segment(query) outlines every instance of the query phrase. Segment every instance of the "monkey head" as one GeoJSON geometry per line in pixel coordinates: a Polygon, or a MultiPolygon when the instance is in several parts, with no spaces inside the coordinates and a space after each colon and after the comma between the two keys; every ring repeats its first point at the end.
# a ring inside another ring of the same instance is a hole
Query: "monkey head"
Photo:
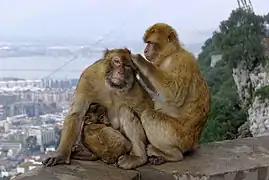
{"type": "Polygon", "coordinates": [[[131,56],[131,51],[126,48],[122,49],[105,50],[104,56],[105,57],[103,58],[108,60],[108,65],[106,71],[105,77],[106,83],[107,84],[109,88],[116,90],[123,91],[127,91],[132,88],[135,78],[133,69],[135,68],[134,64],[132,63],[131,56]]]}
{"type": "Polygon", "coordinates": [[[144,35],[143,39],[146,44],[147,44],[144,50],[144,54],[147,59],[153,63],[156,58],[157,57],[162,55],[165,56],[172,53],[172,52],[176,50],[180,47],[177,32],[170,26],[164,23],[156,23],[147,29],[144,35]]]}
{"type": "Polygon", "coordinates": [[[91,103],[87,111],[85,116],[85,120],[84,120],[86,124],[99,123],[107,125],[110,125],[110,122],[107,116],[107,111],[106,107],[103,106],[98,103],[91,103]]]}

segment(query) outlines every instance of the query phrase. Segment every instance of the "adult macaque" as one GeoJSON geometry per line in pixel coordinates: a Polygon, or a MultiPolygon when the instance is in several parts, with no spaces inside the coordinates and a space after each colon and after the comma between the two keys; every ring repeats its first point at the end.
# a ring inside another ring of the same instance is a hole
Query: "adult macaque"
{"type": "Polygon", "coordinates": [[[144,35],[144,42],[147,43],[144,54],[148,61],[140,55],[132,56],[133,62],[138,69],[139,80],[152,97],[154,102],[154,110],[150,109],[146,110],[142,113],[141,120],[143,126],[150,144],[147,148],[147,153],[149,157],[149,161],[153,164],[160,164],[166,161],[179,161],[183,159],[183,153],[195,149],[198,145],[200,136],[207,118],[210,107],[210,95],[207,84],[199,70],[197,62],[194,56],[180,45],[176,31],[169,25],[162,23],[157,23],[147,29],[144,35]],[[145,79],[149,82],[144,83],[145,79]]]}
{"type": "Polygon", "coordinates": [[[108,164],[112,164],[117,162],[118,158],[122,155],[129,153],[131,150],[132,144],[118,131],[111,127],[109,127],[110,123],[107,114],[107,109],[103,106],[96,103],[92,103],[89,108],[85,116],[84,120],[84,124],[82,132],[82,137],[80,140],[82,144],[80,144],[77,146],[73,147],[72,152],[72,158],[82,160],[91,160],[91,161],[99,159],[108,164]]]}
{"type": "Polygon", "coordinates": [[[91,103],[97,103],[102,105],[108,109],[108,117],[113,128],[118,130],[128,138],[132,145],[132,149],[129,155],[124,155],[118,158],[118,166],[125,169],[132,169],[145,164],[147,160],[145,144],[146,142],[146,137],[139,118],[143,110],[153,108],[153,103],[149,96],[135,79],[133,68],[132,70],[133,65],[131,61],[131,52],[127,49],[114,49],[105,51],[103,59],[96,62],[86,69],[82,74],[80,78],[71,103],[69,112],[64,121],[64,123],[60,143],[57,150],[57,154],[46,159],[42,162],[46,166],[51,166],[57,164],[69,164],[70,160],[72,147],[75,145],[77,139],[80,135],[83,119],[91,103]]]}

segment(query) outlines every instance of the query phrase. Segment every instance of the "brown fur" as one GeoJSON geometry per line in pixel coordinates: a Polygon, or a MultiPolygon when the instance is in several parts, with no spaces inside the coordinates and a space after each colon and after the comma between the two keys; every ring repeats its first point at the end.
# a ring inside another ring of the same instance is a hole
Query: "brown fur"
{"type": "Polygon", "coordinates": [[[183,159],[183,153],[192,150],[198,146],[199,139],[205,123],[210,107],[210,94],[206,83],[199,70],[197,62],[194,56],[189,52],[181,47],[178,38],[176,31],[169,25],[162,23],[157,23],[147,29],[144,35],[144,42],[148,44],[144,52],[149,61],[145,60],[140,54],[132,57],[133,62],[137,67],[142,77],[147,79],[153,88],[148,88],[147,85],[143,85],[143,81],[140,77],[140,82],[144,87],[152,96],[154,103],[154,110],[146,110],[142,113],[141,120],[148,139],[151,144],[147,149],[148,156],[159,157],[163,157],[163,161],[179,161],[183,159]]]}
{"type": "Polygon", "coordinates": [[[85,69],[80,78],[71,103],[69,112],[64,121],[60,143],[55,156],[52,156],[43,161],[44,166],[51,166],[57,164],[70,164],[71,149],[75,144],[77,139],[80,135],[83,119],[91,103],[97,103],[106,107],[108,111],[108,116],[113,128],[118,130],[125,135],[130,141],[132,145],[132,149],[130,155],[121,156],[118,161],[118,165],[122,168],[127,169],[135,168],[145,163],[147,159],[145,147],[146,137],[139,118],[143,110],[152,108],[153,106],[151,99],[135,79],[131,62],[130,51],[126,49],[105,50],[103,59],[96,62],[86,69],[85,69]],[[111,85],[111,78],[117,74],[116,70],[112,68],[112,63],[114,58],[120,58],[123,64],[124,73],[123,76],[124,81],[118,86],[111,85]]]}
{"type": "Polygon", "coordinates": [[[120,132],[107,125],[111,125],[107,116],[107,109],[101,105],[96,103],[92,103],[89,108],[84,118],[84,124],[81,142],[83,145],[77,145],[73,147],[72,154],[72,159],[87,160],[95,160],[100,159],[104,162],[108,164],[112,164],[117,162],[118,158],[122,155],[129,153],[131,150],[132,145],[120,132]]]}
{"type": "Polygon", "coordinates": [[[96,123],[100,124],[111,125],[109,120],[108,117],[107,111],[106,107],[102,106],[101,104],[93,103],[91,103],[89,108],[85,115],[84,120],[84,124],[91,124],[96,123]]]}
{"type": "Polygon", "coordinates": [[[128,153],[131,151],[132,145],[120,132],[110,127],[103,124],[98,124],[95,123],[87,125],[84,128],[84,145],[88,148],[100,159],[104,162],[108,164],[116,163],[118,159],[120,156],[128,153]]]}

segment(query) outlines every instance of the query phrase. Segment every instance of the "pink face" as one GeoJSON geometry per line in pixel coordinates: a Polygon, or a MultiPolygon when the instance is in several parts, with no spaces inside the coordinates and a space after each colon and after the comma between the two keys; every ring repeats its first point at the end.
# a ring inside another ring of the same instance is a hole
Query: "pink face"
{"type": "Polygon", "coordinates": [[[128,63],[125,57],[124,56],[122,57],[118,56],[114,56],[111,61],[112,68],[113,70],[111,78],[111,82],[116,85],[120,85],[124,84],[124,83],[131,73],[132,71],[131,67],[128,63]]]}
{"type": "Polygon", "coordinates": [[[119,56],[115,56],[112,58],[112,62],[113,72],[111,80],[113,83],[118,85],[121,84],[124,79],[124,66],[123,62],[119,56]]]}
{"type": "Polygon", "coordinates": [[[157,51],[156,47],[157,47],[154,43],[148,42],[144,50],[144,54],[146,58],[150,61],[154,61],[153,60],[157,55],[157,51]]]}

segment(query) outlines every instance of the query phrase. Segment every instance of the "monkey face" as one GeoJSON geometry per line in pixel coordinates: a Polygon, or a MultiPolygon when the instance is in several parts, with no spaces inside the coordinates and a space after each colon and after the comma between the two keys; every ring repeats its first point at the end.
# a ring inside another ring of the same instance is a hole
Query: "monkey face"
{"type": "Polygon", "coordinates": [[[119,86],[125,86],[123,85],[127,82],[124,80],[128,80],[131,73],[131,67],[125,62],[125,58],[123,57],[117,56],[113,56],[111,60],[111,66],[113,70],[111,76],[111,82],[116,85],[119,86]]]}
{"type": "Polygon", "coordinates": [[[144,50],[144,54],[146,58],[150,61],[153,61],[157,56],[157,44],[150,42],[148,42],[144,50]]]}
{"type": "Polygon", "coordinates": [[[102,123],[106,125],[110,125],[110,122],[108,118],[107,117],[107,111],[106,107],[103,106],[97,103],[92,103],[89,108],[85,116],[85,122],[86,124],[97,123],[102,123]]]}
{"type": "Polygon", "coordinates": [[[130,51],[124,50],[120,52],[113,52],[113,51],[106,56],[110,59],[109,62],[106,73],[106,78],[107,84],[112,88],[120,89],[131,88],[134,82],[134,78],[133,65],[131,60],[130,51]]]}
{"type": "Polygon", "coordinates": [[[147,43],[147,44],[144,50],[144,54],[145,56],[148,60],[153,62],[156,57],[170,45],[174,45],[173,44],[178,42],[177,35],[173,28],[166,24],[162,23],[157,23],[149,28],[148,31],[147,29],[143,38],[145,43],[147,43]]]}

